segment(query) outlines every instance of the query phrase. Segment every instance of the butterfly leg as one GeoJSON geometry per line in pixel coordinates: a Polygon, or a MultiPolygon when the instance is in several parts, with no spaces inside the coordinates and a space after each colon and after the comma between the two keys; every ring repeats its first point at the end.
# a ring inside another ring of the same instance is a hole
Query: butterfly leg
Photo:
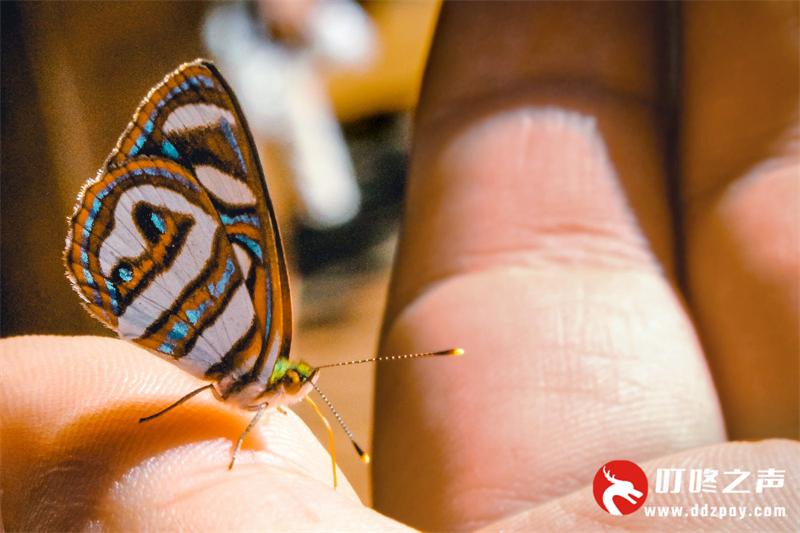
{"type": "Polygon", "coordinates": [[[287,411],[285,410],[280,406],[279,406],[276,408],[278,412],[285,416],[288,415],[287,411]]]}
{"type": "Polygon", "coordinates": [[[259,421],[268,406],[268,403],[264,403],[259,405],[256,413],[244,431],[239,437],[232,454],[231,460],[228,467],[229,470],[233,468],[235,461],[245,439],[248,434],[259,421]]]}
{"type": "Polygon", "coordinates": [[[316,404],[309,396],[305,396],[304,400],[309,403],[315,412],[325,425],[329,436],[329,446],[332,464],[333,478],[333,488],[336,489],[338,484],[337,481],[337,473],[335,449],[334,435],[330,424],[326,417],[321,412],[316,404]]]}
{"type": "Polygon", "coordinates": [[[139,423],[143,423],[158,417],[166,413],[176,407],[180,405],[193,397],[203,391],[213,387],[213,384],[209,384],[192,391],[181,398],[172,404],[165,408],[152,415],[144,417],[139,419],[139,423]]]}

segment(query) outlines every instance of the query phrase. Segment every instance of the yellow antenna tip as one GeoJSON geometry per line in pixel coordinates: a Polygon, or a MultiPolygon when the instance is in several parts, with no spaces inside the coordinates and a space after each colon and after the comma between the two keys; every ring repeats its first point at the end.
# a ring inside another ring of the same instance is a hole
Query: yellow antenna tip
{"type": "Polygon", "coordinates": [[[421,355],[447,356],[460,356],[464,354],[464,350],[461,348],[453,348],[449,349],[436,352],[431,352],[421,355]]]}
{"type": "Polygon", "coordinates": [[[371,460],[370,455],[359,446],[355,441],[351,441],[361,461],[365,464],[369,464],[371,460]]]}

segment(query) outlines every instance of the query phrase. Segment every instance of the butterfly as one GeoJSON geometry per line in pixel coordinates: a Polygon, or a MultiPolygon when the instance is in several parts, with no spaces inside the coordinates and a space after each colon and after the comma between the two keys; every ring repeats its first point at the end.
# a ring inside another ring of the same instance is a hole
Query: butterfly
{"type": "MultiPolygon", "coordinates": [[[[217,398],[256,413],[234,447],[228,468],[232,468],[245,437],[268,408],[278,409],[306,399],[326,424],[332,441],[330,426],[308,394],[316,389],[348,436],[362,460],[370,461],[328,398],[317,387],[320,368],[391,359],[463,354],[461,349],[365,359],[315,367],[289,358],[292,333],[292,312],[286,261],[265,178],[249,128],[232,90],[212,62],[200,59],[180,66],[149,91],[97,175],[84,184],[69,222],[64,258],[69,279],[89,313],[122,337],[169,361],[199,379],[209,382],[153,415],[139,419],[142,423],[165,413],[209,388],[217,398]]],[[[331,444],[334,481],[336,486],[335,455],[331,444]]]]}

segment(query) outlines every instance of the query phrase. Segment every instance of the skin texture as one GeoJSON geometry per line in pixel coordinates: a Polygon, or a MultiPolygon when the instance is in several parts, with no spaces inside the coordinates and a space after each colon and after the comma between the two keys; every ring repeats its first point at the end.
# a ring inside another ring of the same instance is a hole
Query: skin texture
{"type": "MultiPolygon", "coordinates": [[[[670,177],[669,123],[666,119],[667,5],[654,3],[558,4],[520,2],[504,4],[446,3],[431,53],[417,121],[405,220],[387,314],[382,352],[392,353],[459,344],[467,351],[460,361],[432,361],[378,368],[374,469],[375,509],[428,531],[470,529],[546,504],[568,517],[583,514],[603,521],[592,504],[560,506],[570,492],[585,491],[598,467],[613,457],[669,465],[657,458],[681,452],[696,455],[698,465],[727,454],[725,419],[734,438],[798,437],[798,314],[797,5],[691,3],[681,13],[683,56],[679,154],[686,174],[670,177]]],[[[743,464],[759,464],[770,446],[738,447],[743,464]]],[[[552,530],[556,514],[530,512],[526,526],[552,530]]],[[[781,464],[788,467],[797,455],[797,443],[783,443],[781,464]]],[[[749,525],[773,528],[776,522],[749,525]]]]}
{"type": "Polygon", "coordinates": [[[340,472],[338,491],[331,488],[330,456],[296,414],[272,412],[252,431],[232,472],[226,469],[233,444],[253,414],[230,408],[205,392],[180,407],[179,416],[167,416],[139,425],[137,419],[175,401],[176,391],[191,391],[199,383],[175,367],[124,341],[91,337],[38,337],[11,338],[2,341],[3,385],[0,389],[0,422],[2,426],[2,516],[6,530],[72,530],[90,527],[114,530],[292,530],[297,528],[371,530],[378,528],[405,529],[363,506],[340,472]]]}
{"type": "MultiPolygon", "coordinates": [[[[792,529],[800,512],[797,442],[726,443],[725,422],[732,438],[797,437],[797,147],[790,142],[797,131],[797,5],[690,3],[682,13],[684,61],[680,152],[683,168],[678,195],[665,172],[669,143],[664,112],[665,63],[664,4],[454,3],[444,6],[418,112],[404,226],[386,315],[383,352],[394,353],[463,346],[466,356],[379,367],[374,452],[375,508],[400,523],[362,507],[341,475],[339,491],[332,491],[327,453],[294,415],[271,414],[254,430],[233,473],[222,468],[248,416],[202,394],[181,408],[182,412],[139,426],[134,421],[200,385],[176,368],[127,343],[99,338],[27,337],[0,341],[3,375],[0,386],[2,520],[7,530],[49,529],[357,530],[402,529],[400,522],[428,530],[496,530],[741,528],[740,522],[706,518],[679,524],[632,515],[623,521],[602,512],[592,501],[590,483],[599,465],[619,457],[639,462],[653,482],[656,467],[786,468],[786,487],[757,497],[708,494],[701,500],[712,505],[784,505],[788,518],[744,522],[750,529],[792,529]]],[[[699,501],[685,492],[649,498],[666,505],[699,501]]]]}

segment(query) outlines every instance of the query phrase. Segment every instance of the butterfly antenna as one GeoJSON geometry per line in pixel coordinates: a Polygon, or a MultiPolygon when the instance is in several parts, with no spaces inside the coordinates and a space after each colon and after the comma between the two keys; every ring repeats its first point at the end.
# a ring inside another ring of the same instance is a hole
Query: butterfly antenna
{"type": "Polygon", "coordinates": [[[356,441],[353,434],[341,416],[326,395],[319,389],[315,383],[311,382],[313,387],[330,410],[350,440],[363,463],[368,464],[371,460],[370,455],[362,449],[356,441]]]}
{"type": "MultiPolygon", "coordinates": [[[[464,354],[464,350],[460,348],[451,348],[451,349],[433,352],[427,352],[385,356],[378,356],[357,360],[341,362],[318,366],[317,369],[336,367],[382,361],[410,359],[426,357],[447,356],[460,356],[464,354]]],[[[318,392],[322,393],[317,389],[318,392]]],[[[333,411],[332,406],[330,406],[333,411]]]]}

